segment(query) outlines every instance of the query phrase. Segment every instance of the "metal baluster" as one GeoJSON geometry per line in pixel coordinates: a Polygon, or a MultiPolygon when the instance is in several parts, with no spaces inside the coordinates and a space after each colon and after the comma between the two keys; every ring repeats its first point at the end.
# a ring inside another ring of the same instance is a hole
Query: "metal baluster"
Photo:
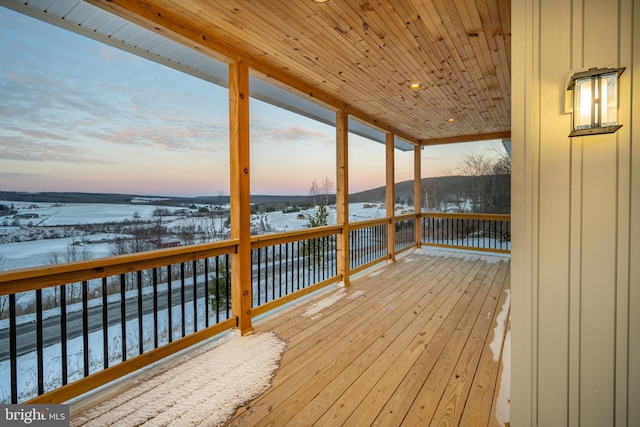
{"type": "Polygon", "coordinates": [[[167,269],[167,300],[168,322],[168,342],[172,342],[173,338],[172,305],[172,266],[168,264],[167,269]]]}
{"type": "Polygon", "coordinates": [[[275,272],[276,274],[275,255],[275,246],[271,246],[271,254],[272,274],[272,281],[271,285],[272,289],[272,301],[276,299],[275,296],[276,279],[275,272]]]}
{"type": "Polygon", "coordinates": [[[279,297],[283,297],[282,290],[282,244],[279,244],[278,247],[279,251],[278,268],[278,281],[279,297]]]}
{"type": "Polygon", "coordinates": [[[209,326],[209,315],[210,317],[209,308],[209,279],[208,268],[209,258],[204,258],[204,294],[205,316],[205,328],[209,326]]]}
{"type": "Polygon", "coordinates": [[[349,232],[350,236],[349,243],[349,250],[352,254],[351,258],[350,259],[350,265],[352,269],[356,266],[358,250],[358,241],[357,239],[358,237],[356,229],[349,232]]]}
{"type": "Polygon", "coordinates": [[[108,335],[108,317],[107,280],[106,276],[101,279],[102,289],[102,319],[103,341],[103,368],[107,369],[109,365],[108,335]]]}
{"type": "Polygon", "coordinates": [[[186,336],[186,329],[185,304],[186,306],[185,295],[186,290],[185,281],[185,265],[183,261],[180,265],[180,280],[181,286],[180,290],[181,310],[181,329],[182,337],[186,336]]]}
{"type": "Polygon", "coordinates": [[[261,281],[262,283],[261,276],[261,249],[259,246],[257,249],[257,303],[259,307],[261,303],[261,281]]]}
{"type": "Polygon", "coordinates": [[[36,324],[37,328],[36,332],[37,362],[38,395],[44,394],[44,369],[43,346],[43,314],[42,293],[42,289],[36,289],[36,324]]]}
{"type": "Polygon", "coordinates": [[[85,377],[89,375],[89,336],[88,313],[88,283],[86,280],[82,282],[82,319],[83,341],[83,353],[84,375],[85,377]]]}
{"type": "Polygon", "coordinates": [[[313,255],[312,259],[313,263],[313,284],[317,283],[318,281],[318,257],[319,259],[318,252],[318,238],[314,238],[313,241],[313,255]]]}
{"type": "MultiPolygon", "coordinates": [[[[290,293],[288,289],[289,281],[289,245],[290,245],[294,244],[291,242],[287,242],[285,245],[285,292],[287,295],[290,293]]],[[[291,281],[291,292],[293,292],[293,284],[291,281]]]]}
{"type": "Polygon", "coordinates": [[[323,275],[322,277],[325,281],[328,276],[327,268],[328,260],[328,236],[323,236],[322,239],[322,247],[323,251],[322,260],[322,267],[323,275]]]}
{"type": "Polygon", "coordinates": [[[370,240],[368,240],[371,236],[372,231],[371,227],[367,227],[365,230],[364,228],[361,234],[362,236],[362,244],[365,251],[365,262],[362,264],[365,264],[370,261],[372,257],[372,253],[370,243],[369,245],[370,240]]]}
{"type": "Polygon", "coordinates": [[[142,271],[137,271],[137,295],[138,299],[137,303],[138,313],[138,334],[139,354],[143,354],[144,350],[143,322],[143,312],[142,289],[142,271]]]}
{"type": "Polygon", "coordinates": [[[10,358],[11,367],[10,371],[11,395],[11,403],[18,403],[17,371],[17,342],[16,299],[15,294],[9,294],[9,319],[10,323],[9,332],[10,358]]]}
{"type": "Polygon", "coordinates": [[[359,232],[360,240],[360,246],[361,250],[364,255],[364,261],[360,264],[363,265],[369,260],[370,256],[370,252],[368,247],[367,246],[366,241],[367,235],[370,231],[370,227],[368,227],[363,229],[359,232]]]}
{"type": "Polygon", "coordinates": [[[198,313],[197,306],[197,268],[197,261],[193,259],[192,264],[193,286],[193,302],[194,316],[193,314],[194,324],[193,330],[194,332],[198,331],[198,318],[197,311],[198,313]]]}
{"type": "Polygon", "coordinates": [[[300,253],[300,241],[296,241],[296,254],[297,252],[296,259],[296,289],[300,291],[300,262],[301,258],[300,253]]]}
{"type": "Polygon", "coordinates": [[[61,317],[60,318],[60,324],[61,332],[60,330],[61,350],[61,368],[62,384],[66,385],[68,381],[67,358],[68,358],[67,335],[66,296],[66,285],[61,285],[60,294],[61,301],[60,302],[61,317]]]}
{"type": "Polygon", "coordinates": [[[298,243],[302,243],[302,252],[301,256],[302,262],[302,267],[301,272],[302,276],[301,287],[305,288],[306,285],[307,269],[308,253],[307,255],[308,249],[308,241],[303,241],[298,243]]]}
{"type": "Polygon", "coordinates": [[[485,220],[481,220],[482,222],[482,237],[483,235],[482,244],[482,248],[485,248],[486,246],[486,222],[485,220]]]}
{"type": "Polygon", "coordinates": [[[230,258],[229,254],[225,254],[225,265],[226,271],[225,278],[226,296],[227,294],[226,303],[226,316],[227,320],[230,316],[230,312],[229,314],[230,308],[231,296],[232,296],[230,288],[230,280],[231,276],[230,272],[229,263],[230,258]]]}
{"type": "Polygon", "coordinates": [[[127,357],[126,348],[126,291],[126,278],[125,274],[120,274],[120,289],[121,305],[120,303],[121,337],[122,357],[122,361],[125,361],[127,357]]]}
{"type": "Polygon", "coordinates": [[[360,253],[360,257],[359,258],[364,260],[364,262],[361,261],[357,266],[360,266],[366,263],[369,256],[367,252],[367,248],[364,243],[364,235],[367,231],[367,229],[366,228],[362,228],[358,230],[358,249],[360,253]]]}
{"type": "Polygon", "coordinates": [[[432,232],[431,243],[434,243],[436,239],[437,234],[436,223],[436,218],[431,218],[430,220],[432,227],[432,232]]]}
{"type": "Polygon", "coordinates": [[[379,226],[374,226],[370,231],[369,233],[371,237],[371,240],[369,240],[368,245],[370,245],[371,249],[371,254],[372,260],[377,258],[379,255],[380,247],[379,249],[378,232],[379,226]]]}
{"type": "Polygon", "coordinates": [[[220,280],[219,282],[220,274],[220,267],[219,256],[216,256],[215,261],[215,298],[216,308],[215,306],[216,314],[216,323],[220,322],[219,321],[220,299],[220,292],[219,288],[220,280]]]}
{"type": "Polygon", "coordinates": [[[157,287],[158,283],[157,268],[153,268],[152,272],[153,292],[153,311],[154,333],[154,348],[158,348],[159,344],[158,329],[159,331],[158,318],[158,291],[157,287]]]}
{"type": "Polygon", "coordinates": [[[493,243],[490,242],[490,246],[492,244],[493,249],[498,249],[498,237],[497,239],[498,233],[498,224],[497,220],[492,220],[491,219],[489,232],[491,236],[491,241],[492,239],[493,243]]]}

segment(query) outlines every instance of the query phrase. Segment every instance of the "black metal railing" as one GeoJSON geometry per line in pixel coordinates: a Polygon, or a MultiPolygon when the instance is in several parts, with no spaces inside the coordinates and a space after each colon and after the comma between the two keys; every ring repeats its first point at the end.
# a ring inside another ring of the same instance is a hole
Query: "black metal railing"
{"type": "Polygon", "coordinates": [[[400,218],[396,220],[395,225],[395,244],[394,249],[397,251],[404,249],[408,247],[416,245],[416,239],[415,230],[416,218],[417,217],[413,216],[408,218],[400,218]]]}
{"type": "MultiPolygon", "coordinates": [[[[230,266],[230,252],[235,249],[232,245],[227,249],[229,253],[113,274],[100,274],[114,268],[128,271],[129,266],[117,263],[123,256],[103,260],[103,266],[80,269],[76,272],[62,272],[62,276],[103,276],[74,282],[61,279],[63,284],[37,285],[37,276],[29,279],[36,289],[0,295],[0,303],[3,308],[0,323],[0,372],[7,372],[0,377],[0,404],[20,403],[114,366],[192,334],[231,317],[230,266]]],[[[90,263],[74,263],[80,266],[90,263]]],[[[90,265],[99,265],[95,260],[90,265]]]]}
{"type": "Polygon", "coordinates": [[[289,237],[285,235],[270,235],[252,244],[252,287],[253,307],[258,307],[336,276],[337,272],[336,253],[336,238],[337,232],[335,228],[331,230],[314,232],[314,237],[293,235],[289,237]]]}
{"type": "Polygon", "coordinates": [[[388,220],[378,221],[365,221],[361,223],[351,224],[349,232],[349,245],[350,269],[356,269],[387,256],[388,254],[388,245],[387,247],[388,237],[387,233],[388,227],[388,220]]]}
{"type": "Polygon", "coordinates": [[[510,215],[474,214],[422,213],[422,244],[426,245],[488,251],[505,253],[509,253],[511,248],[510,233],[510,215]]]}

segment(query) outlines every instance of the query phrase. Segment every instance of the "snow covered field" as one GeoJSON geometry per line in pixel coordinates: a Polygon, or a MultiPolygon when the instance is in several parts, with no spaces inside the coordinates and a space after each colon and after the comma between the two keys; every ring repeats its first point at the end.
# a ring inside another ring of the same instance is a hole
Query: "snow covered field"
{"type": "MultiPolygon", "coordinates": [[[[65,259],[71,246],[76,244],[76,250],[87,254],[90,259],[111,256],[111,247],[109,242],[120,235],[116,233],[100,232],[92,234],[78,234],[73,236],[55,237],[63,231],[54,232],[55,228],[60,228],[93,224],[97,225],[118,222],[157,221],[153,214],[156,209],[168,209],[176,214],[162,216],[162,223],[168,230],[177,229],[186,225],[194,225],[197,221],[202,222],[207,219],[189,217],[184,208],[170,207],[157,205],[111,204],[60,204],[2,201],[4,205],[13,205],[20,216],[38,215],[33,218],[18,218],[19,225],[12,225],[15,221],[14,215],[4,217],[0,217],[0,271],[32,267],[51,264],[51,258],[65,259]],[[47,233],[36,234],[37,227],[46,227],[47,233]]],[[[273,212],[253,216],[252,220],[253,226],[265,233],[287,232],[307,228],[309,215],[315,215],[316,209],[309,209],[291,213],[273,212]]],[[[350,204],[350,220],[354,222],[387,216],[385,209],[376,204],[350,204]]],[[[335,224],[335,209],[329,208],[329,224],[335,224]]]]}

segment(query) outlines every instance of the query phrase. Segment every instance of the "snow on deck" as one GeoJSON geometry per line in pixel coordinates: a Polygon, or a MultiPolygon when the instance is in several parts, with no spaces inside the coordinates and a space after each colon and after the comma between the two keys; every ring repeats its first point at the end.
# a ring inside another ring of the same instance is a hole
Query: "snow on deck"
{"type": "Polygon", "coordinates": [[[147,426],[168,425],[185,426],[194,425],[221,426],[232,416],[236,408],[256,397],[269,388],[273,374],[277,368],[286,344],[273,333],[263,333],[244,337],[235,336],[222,344],[213,347],[209,346],[196,354],[189,353],[160,372],[154,371],[135,380],[134,385],[116,396],[97,405],[71,418],[71,426],[81,426],[142,425],[147,426]]]}

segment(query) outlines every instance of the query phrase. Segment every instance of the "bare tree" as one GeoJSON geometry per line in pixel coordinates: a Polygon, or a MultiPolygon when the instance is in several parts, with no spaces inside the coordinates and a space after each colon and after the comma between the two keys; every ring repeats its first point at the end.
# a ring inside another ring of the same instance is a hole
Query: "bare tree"
{"type": "Polygon", "coordinates": [[[494,147],[492,154],[470,153],[465,156],[458,166],[459,175],[475,178],[467,180],[461,195],[466,200],[470,202],[472,211],[487,213],[508,212],[510,207],[510,159],[507,154],[502,152],[494,147]]]}
{"type": "Polygon", "coordinates": [[[187,245],[191,245],[195,244],[196,238],[196,233],[197,227],[195,221],[191,217],[187,224],[182,226],[178,228],[177,234],[182,244],[187,245]]]}
{"type": "Polygon", "coordinates": [[[81,244],[81,241],[74,240],[68,244],[65,258],[63,262],[72,262],[86,260],[91,259],[91,253],[88,248],[81,244]]]}
{"type": "Polygon", "coordinates": [[[316,197],[321,194],[320,186],[319,185],[316,179],[314,179],[312,183],[309,191],[309,195],[312,196],[312,200],[313,206],[316,206],[316,197]]]}
{"type": "MultiPolygon", "coordinates": [[[[10,309],[9,305],[10,301],[10,295],[2,295],[0,298],[0,319],[4,319],[9,317],[10,309]]],[[[17,308],[20,304],[22,299],[25,294],[23,293],[15,293],[15,303],[17,308]]]]}
{"type": "Polygon", "coordinates": [[[145,224],[136,222],[131,227],[127,227],[122,231],[129,237],[116,237],[110,246],[111,255],[115,256],[124,254],[144,252],[160,248],[161,239],[166,230],[162,224],[161,218],[154,223],[153,227],[147,227],[145,224]]]}
{"type": "Polygon", "coordinates": [[[445,199],[443,198],[444,194],[440,189],[438,180],[433,180],[432,182],[428,182],[423,186],[424,198],[423,203],[426,210],[431,212],[443,210],[444,206],[445,199]]]}
{"type": "Polygon", "coordinates": [[[329,201],[330,195],[334,193],[335,186],[334,182],[330,179],[328,175],[326,175],[319,187],[320,192],[324,197],[324,204],[325,206],[329,205],[329,201]]]}
{"type": "Polygon", "coordinates": [[[221,240],[224,236],[224,232],[229,216],[228,211],[221,206],[213,206],[204,213],[204,232],[209,237],[207,241],[212,241],[221,240]]]}

